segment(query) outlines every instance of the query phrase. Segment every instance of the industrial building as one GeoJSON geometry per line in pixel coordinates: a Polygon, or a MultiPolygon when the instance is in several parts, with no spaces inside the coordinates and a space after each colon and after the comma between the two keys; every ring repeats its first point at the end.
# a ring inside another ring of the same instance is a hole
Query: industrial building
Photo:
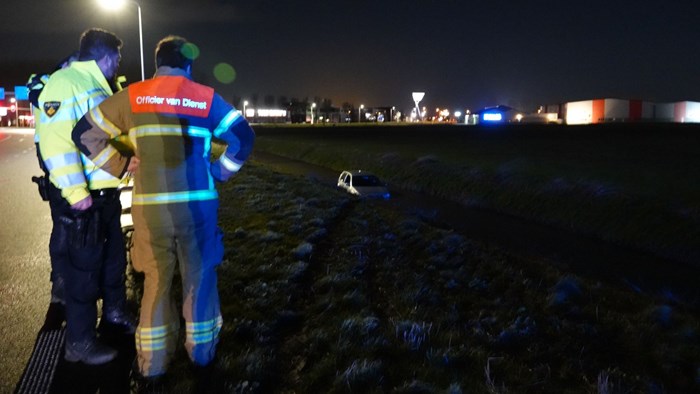
{"type": "Polygon", "coordinates": [[[700,123],[700,102],[686,101],[667,103],[656,103],[648,101],[611,98],[603,98],[543,106],[535,113],[522,112],[506,106],[489,107],[474,113],[471,118],[465,119],[465,123],[475,124],[480,123],[561,123],[573,125],[621,122],[664,122],[687,123],[700,123]]]}
{"type": "Polygon", "coordinates": [[[567,124],[589,124],[619,122],[661,122],[694,123],[700,122],[700,102],[686,101],[671,103],[656,103],[638,100],[612,99],[608,98],[573,102],[566,103],[564,119],[567,124]]]}

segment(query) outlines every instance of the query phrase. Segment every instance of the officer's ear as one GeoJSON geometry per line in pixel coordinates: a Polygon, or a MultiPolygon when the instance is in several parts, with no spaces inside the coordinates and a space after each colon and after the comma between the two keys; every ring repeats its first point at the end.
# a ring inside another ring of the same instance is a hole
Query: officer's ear
{"type": "Polygon", "coordinates": [[[108,65],[110,61],[109,56],[107,55],[105,55],[100,58],[96,60],[95,60],[97,64],[100,68],[104,70],[108,65]]]}

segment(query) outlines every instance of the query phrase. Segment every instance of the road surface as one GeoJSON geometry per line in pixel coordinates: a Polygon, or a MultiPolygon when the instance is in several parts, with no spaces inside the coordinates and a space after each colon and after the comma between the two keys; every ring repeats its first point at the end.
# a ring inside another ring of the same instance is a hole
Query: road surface
{"type": "Polygon", "coordinates": [[[48,204],[42,201],[38,194],[35,184],[31,182],[31,176],[40,174],[33,141],[33,129],[0,128],[0,234],[0,337],[4,343],[0,347],[0,393],[12,392],[21,375],[32,350],[37,333],[44,322],[44,318],[50,298],[48,242],[51,228],[51,222],[48,204]]]}

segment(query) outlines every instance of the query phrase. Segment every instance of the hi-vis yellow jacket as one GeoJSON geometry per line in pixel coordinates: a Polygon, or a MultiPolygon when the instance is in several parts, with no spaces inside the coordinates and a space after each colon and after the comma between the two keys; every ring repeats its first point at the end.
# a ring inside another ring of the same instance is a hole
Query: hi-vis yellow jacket
{"type": "MultiPolygon", "coordinates": [[[[38,98],[45,85],[47,84],[50,76],[49,74],[32,74],[29,79],[26,85],[29,90],[29,99],[31,103],[32,115],[37,123],[40,119],[41,111],[38,102],[38,98]]],[[[34,138],[34,142],[38,145],[39,139],[38,134],[35,132],[34,138]]]]}
{"type": "Polygon", "coordinates": [[[56,71],[50,78],[39,97],[39,106],[41,110],[41,116],[36,128],[41,156],[50,174],[50,181],[62,191],[62,195],[71,205],[87,197],[92,189],[115,188],[120,184],[120,179],[98,168],[78,150],[71,138],[71,133],[75,125],[85,113],[94,108],[106,98],[112,95],[112,89],[96,63],[96,61],[75,61],[68,68],[56,71]]]}

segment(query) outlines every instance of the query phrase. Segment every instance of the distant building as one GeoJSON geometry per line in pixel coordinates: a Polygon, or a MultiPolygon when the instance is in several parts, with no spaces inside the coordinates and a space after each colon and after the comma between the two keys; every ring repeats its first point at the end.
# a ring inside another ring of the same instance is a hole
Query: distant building
{"type": "Polygon", "coordinates": [[[516,120],[516,117],[519,112],[509,106],[501,105],[491,107],[487,107],[481,110],[477,111],[470,115],[466,121],[469,124],[490,124],[507,123],[516,120]]]}
{"type": "Polygon", "coordinates": [[[287,110],[281,109],[265,109],[247,108],[245,116],[248,121],[252,123],[287,123],[289,120],[289,114],[287,110]]]}
{"type": "Polygon", "coordinates": [[[655,103],[648,101],[611,98],[604,98],[541,106],[533,113],[520,112],[513,108],[502,105],[488,107],[465,116],[465,124],[527,123],[558,124],[565,123],[571,125],[609,123],[618,122],[659,122],[700,123],[700,102],[690,101],[684,101],[669,103],[655,103]]]}
{"type": "Polygon", "coordinates": [[[655,111],[655,119],[658,121],[667,122],[690,123],[700,123],[700,102],[684,101],[673,103],[662,103],[656,104],[655,111]]]}
{"type": "Polygon", "coordinates": [[[609,99],[600,99],[571,102],[566,104],[564,117],[567,124],[590,124],[616,122],[654,121],[654,103],[639,100],[609,99]]]}

